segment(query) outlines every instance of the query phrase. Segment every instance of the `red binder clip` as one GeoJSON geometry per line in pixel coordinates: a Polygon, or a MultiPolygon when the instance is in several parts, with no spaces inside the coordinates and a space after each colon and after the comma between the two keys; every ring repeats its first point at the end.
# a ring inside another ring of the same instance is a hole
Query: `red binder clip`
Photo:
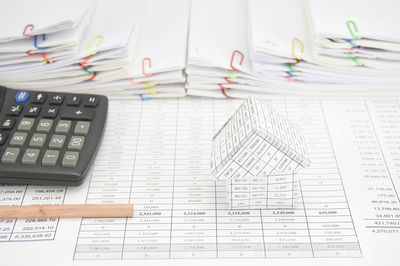
{"type": "Polygon", "coordinates": [[[33,24],[29,24],[27,25],[26,25],[22,34],[24,35],[22,36],[29,37],[33,37],[33,35],[29,34],[26,33],[26,32],[29,27],[31,32],[32,32],[34,28],[34,25],[33,24]]]}
{"type": "Polygon", "coordinates": [[[238,71],[239,69],[233,66],[233,62],[236,54],[239,54],[241,57],[239,65],[242,65],[244,58],[244,57],[243,53],[237,50],[234,50],[232,54],[230,65],[232,69],[238,71]]]}
{"type": "Polygon", "coordinates": [[[145,62],[148,61],[148,68],[152,68],[150,67],[152,66],[151,59],[147,57],[145,58],[143,58],[142,63],[142,71],[143,75],[147,76],[151,76],[153,74],[149,72],[147,72],[145,70],[145,62]]]}

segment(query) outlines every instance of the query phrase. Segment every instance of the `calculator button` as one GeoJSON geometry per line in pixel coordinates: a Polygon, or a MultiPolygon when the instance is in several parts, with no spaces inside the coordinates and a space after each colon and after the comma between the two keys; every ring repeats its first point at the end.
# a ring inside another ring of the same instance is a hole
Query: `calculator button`
{"type": "Polygon", "coordinates": [[[50,141],[49,146],[50,149],[61,149],[64,145],[66,136],[64,135],[53,135],[50,141]]]}
{"type": "Polygon", "coordinates": [[[36,130],[39,132],[43,132],[46,133],[50,132],[51,126],[52,128],[53,120],[47,119],[41,119],[39,122],[39,123],[36,130]]]}
{"type": "Polygon", "coordinates": [[[12,128],[15,123],[15,119],[11,118],[6,118],[2,119],[0,123],[0,127],[1,129],[5,129],[7,130],[12,129],[12,128]]]}
{"type": "Polygon", "coordinates": [[[17,92],[14,98],[16,103],[22,103],[28,100],[29,96],[29,93],[26,91],[20,91],[18,92],[17,92]]]}
{"type": "Polygon", "coordinates": [[[89,131],[90,127],[90,122],[82,121],[78,121],[76,125],[74,130],[74,134],[83,135],[87,135],[89,131]]]}
{"type": "Polygon", "coordinates": [[[21,147],[25,144],[27,137],[28,134],[25,132],[15,132],[12,137],[10,141],[10,146],[14,146],[21,147]]]}
{"type": "Polygon", "coordinates": [[[8,133],[4,132],[0,132],[0,145],[3,145],[6,140],[8,136],[8,133]]]}
{"type": "Polygon", "coordinates": [[[67,105],[70,106],[79,106],[79,105],[81,101],[81,97],[79,96],[74,96],[70,95],[72,96],[67,96],[67,105]]]}
{"type": "Polygon", "coordinates": [[[16,116],[18,116],[21,112],[23,108],[23,106],[18,104],[14,104],[16,105],[12,105],[9,110],[8,109],[7,115],[16,116]]]}
{"type": "Polygon", "coordinates": [[[42,165],[45,166],[55,166],[57,162],[59,155],[59,151],[55,150],[47,150],[44,155],[42,161],[42,165]]]}
{"type": "Polygon", "coordinates": [[[71,121],[69,120],[60,120],[57,125],[55,129],[55,133],[59,133],[66,134],[68,133],[71,126],[71,121]]]}
{"type": "Polygon", "coordinates": [[[64,97],[63,95],[55,94],[57,95],[52,95],[49,100],[49,104],[54,105],[61,105],[63,101],[64,97]]]}
{"type": "Polygon", "coordinates": [[[76,167],[79,157],[79,152],[67,151],[64,156],[62,163],[62,167],[76,167]]]}
{"type": "Polygon", "coordinates": [[[86,108],[66,108],[62,111],[61,116],[61,118],[65,119],[76,120],[92,120],[94,115],[94,110],[86,108]]]}
{"type": "Polygon", "coordinates": [[[44,144],[47,136],[46,134],[36,133],[32,136],[32,137],[29,144],[29,147],[42,148],[44,144]]]}
{"type": "Polygon", "coordinates": [[[100,97],[94,96],[89,96],[85,99],[84,106],[87,107],[97,107],[98,104],[100,99],[98,98],[100,97]]]}
{"type": "Polygon", "coordinates": [[[8,147],[5,151],[2,157],[2,163],[6,164],[7,163],[15,163],[18,157],[20,150],[20,148],[16,148],[8,147]]]}
{"type": "Polygon", "coordinates": [[[75,150],[79,151],[81,150],[83,146],[85,141],[85,137],[81,136],[72,136],[69,142],[68,146],[68,150],[75,150]]]}
{"type": "Polygon", "coordinates": [[[36,104],[43,104],[45,101],[47,97],[47,95],[41,92],[37,93],[36,94],[33,98],[31,102],[31,103],[36,104]]]}
{"type": "Polygon", "coordinates": [[[22,164],[35,165],[37,161],[39,154],[40,150],[38,149],[27,149],[24,154],[22,158],[22,164]]]}
{"type": "Polygon", "coordinates": [[[38,106],[29,106],[25,111],[25,116],[32,117],[37,117],[40,111],[40,107],[38,106]]]}
{"type": "Polygon", "coordinates": [[[33,118],[22,118],[17,128],[18,131],[30,131],[32,128],[35,121],[35,119],[33,118]]]}
{"type": "Polygon", "coordinates": [[[58,112],[58,108],[56,107],[46,107],[43,111],[42,116],[45,118],[55,118],[57,116],[58,112]]]}

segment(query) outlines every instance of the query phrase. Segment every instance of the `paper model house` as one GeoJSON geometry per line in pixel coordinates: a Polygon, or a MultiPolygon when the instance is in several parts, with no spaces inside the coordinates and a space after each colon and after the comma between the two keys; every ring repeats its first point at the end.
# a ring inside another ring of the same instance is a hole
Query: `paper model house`
{"type": "Polygon", "coordinates": [[[263,209],[292,208],[298,196],[298,181],[297,170],[309,166],[310,162],[302,130],[285,116],[278,113],[269,106],[253,98],[249,98],[241,105],[213,138],[211,165],[212,171],[217,180],[226,180],[228,206],[232,209],[263,209]]]}

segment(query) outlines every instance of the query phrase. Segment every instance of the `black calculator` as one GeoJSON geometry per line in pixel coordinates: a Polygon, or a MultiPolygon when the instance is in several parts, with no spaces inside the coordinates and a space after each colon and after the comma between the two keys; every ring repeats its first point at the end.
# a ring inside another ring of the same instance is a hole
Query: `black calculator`
{"type": "Polygon", "coordinates": [[[63,185],[78,185],[82,183],[100,144],[104,129],[108,110],[108,98],[101,95],[94,95],[54,92],[16,90],[0,86],[0,184],[40,184],[63,185]]]}

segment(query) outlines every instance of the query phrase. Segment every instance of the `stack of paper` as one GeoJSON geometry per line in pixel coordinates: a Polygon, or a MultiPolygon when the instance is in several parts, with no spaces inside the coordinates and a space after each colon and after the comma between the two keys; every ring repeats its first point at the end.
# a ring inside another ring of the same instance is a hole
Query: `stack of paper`
{"type": "MultiPolygon", "coordinates": [[[[149,97],[156,97],[181,96],[185,95],[183,70],[186,62],[186,48],[189,5],[188,1],[176,0],[165,3],[154,0],[145,2],[140,0],[111,2],[104,0],[99,0],[95,6],[91,19],[83,27],[83,36],[76,41],[77,47],[72,51],[67,50],[65,46],[60,48],[60,54],[53,55],[50,49],[46,47],[47,55],[53,57],[52,62],[45,63],[38,55],[34,55],[39,62],[29,63],[24,61],[15,66],[6,63],[2,69],[0,65],[0,83],[8,87],[28,89],[71,90],[79,92],[97,92],[125,96],[129,94],[136,94],[145,99],[149,97]]],[[[48,34],[43,44],[50,40],[51,34],[48,34]]],[[[59,40],[65,42],[65,35],[61,35],[59,40]]],[[[22,49],[15,54],[21,53],[28,57],[22,49]]],[[[77,1],[76,9],[80,8],[77,1]]]]}
{"type": "MultiPolygon", "coordinates": [[[[125,97],[128,95],[135,95],[143,99],[161,97],[181,97],[186,95],[184,86],[185,80],[184,71],[186,60],[187,33],[189,18],[189,2],[182,0],[176,0],[165,2],[161,2],[154,0],[144,2],[143,13],[138,31],[135,35],[135,44],[132,53],[132,59],[126,73],[118,77],[105,80],[94,80],[94,82],[87,82],[60,88],[64,90],[87,91],[102,93],[114,98],[125,97]]],[[[127,15],[127,21],[130,15],[127,15]]]]}
{"type": "MultiPolygon", "coordinates": [[[[391,52],[375,49],[375,53],[388,57],[389,53],[394,56],[391,60],[378,58],[370,59],[371,64],[357,65],[353,59],[354,51],[347,51],[350,44],[347,40],[341,42],[345,47],[339,57],[335,57],[335,53],[329,56],[323,55],[321,51],[327,52],[328,48],[319,49],[318,40],[312,38],[306,18],[315,18],[307,13],[307,4],[300,1],[290,1],[253,0],[248,2],[238,1],[230,1],[228,10],[223,3],[202,2],[194,1],[193,6],[198,5],[197,10],[192,9],[187,72],[188,76],[188,94],[221,97],[246,97],[251,94],[260,97],[270,97],[277,94],[330,96],[331,95],[367,95],[399,94],[400,82],[398,57],[395,53],[395,45],[391,45],[391,52]],[[236,50],[240,51],[233,60],[234,66],[230,65],[230,53],[236,50]],[[210,22],[201,24],[201,19],[206,13],[210,22]],[[215,25],[212,31],[207,30],[211,24],[215,25]],[[206,10],[219,10],[214,13],[206,10]],[[244,59],[239,63],[237,59],[244,59]],[[397,66],[391,67],[392,63],[397,66]]],[[[319,16],[325,18],[341,12],[331,12],[327,6],[335,5],[336,1],[326,5],[317,1],[308,1],[325,7],[326,15],[319,16]]],[[[353,13],[363,14],[372,8],[372,4],[353,9],[353,13]]],[[[381,50],[388,45],[387,39],[382,37],[380,43],[381,50]]],[[[363,48],[362,50],[370,52],[371,49],[363,48]]],[[[366,46],[368,42],[363,39],[366,43],[358,44],[366,46]]],[[[320,26],[324,23],[314,22],[320,26]]],[[[330,23],[327,18],[326,25],[330,23]]],[[[328,28],[326,32],[332,32],[328,28]]]]}
{"type": "Polygon", "coordinates": [[[3,26],[0,31],[0,84],[16,88],[25,87],[46,87],[46,83],[36,82],[49,76],[56,76],[55,70],[60,67],[63,58],[66,58],[68,62],[79,50],[86,30],[93,14],[95,7],[95,1],[81,1],[77,0],[61,2],[60,3],[48,0],[39,0],[35,2],[25,0],[16,2],[8,0],[7,7],[0,10],[0,22],[3,26]]]}

